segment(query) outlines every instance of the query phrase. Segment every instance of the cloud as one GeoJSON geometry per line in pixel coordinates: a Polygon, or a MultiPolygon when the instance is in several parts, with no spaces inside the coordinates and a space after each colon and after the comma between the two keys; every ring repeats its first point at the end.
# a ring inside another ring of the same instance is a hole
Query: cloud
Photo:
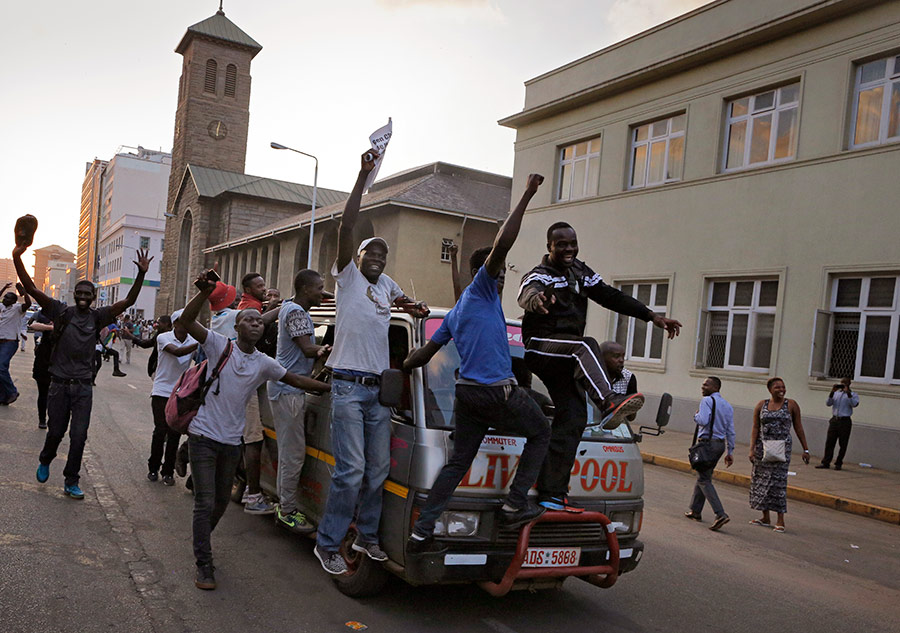
{"type": "Polygon", "coordinates": [[[458,7],[485,8],[490,5],[490,0],[377,0],[377,4],[390,9],[399,9],[416,6],[445,7],[460,8],[458,7]]]}
{"type": "Polygon", "coordinates": [[[607,21],[611,28],[614,41],[620,41],[680,15],[690,11],[709,2],[709,0],[615,0],[610,7],[607,14],[607,21]]]}

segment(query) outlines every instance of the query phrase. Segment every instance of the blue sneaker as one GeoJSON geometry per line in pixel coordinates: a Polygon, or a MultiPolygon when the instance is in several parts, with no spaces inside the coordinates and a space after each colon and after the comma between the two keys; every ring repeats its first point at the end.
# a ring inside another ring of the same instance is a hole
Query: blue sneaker
{"type": "Polygon", "coordinates": [[[49,465],[39,464],[36,473],[36,478],[39,483],[44,483],[48,480],[49,476],[49,465]]]}
{"type": "Polygon", "coordinates": [[[66,484],[64,488],[64,494],[74,499],[79,500],[84,499],[84,493],[77,484],[70,485],[66,484]]]}
{"type": "Polygon", "coordinates": [[[584,512],[584,508],[571,503],[566,495],[559,497],[555,497],[543,498],[537,503],[541,506],[547,509],[557,511],[563,511],[573,513],[580,513],[584,512]]]}

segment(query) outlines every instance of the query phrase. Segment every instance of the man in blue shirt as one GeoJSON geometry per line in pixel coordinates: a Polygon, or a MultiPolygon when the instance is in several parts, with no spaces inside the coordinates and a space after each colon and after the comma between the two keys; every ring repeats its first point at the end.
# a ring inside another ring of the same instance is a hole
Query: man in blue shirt
{"type": "Polygon", "coordinates": [[[402,366],[405,372],[424,365],[452,338],[455,342],[460,358],[459,380],[456,385],[456,423],[452,456],[436,478],[406,547],[410,554],[437,553],[447,548],[432,540],[435,523],[455,489],[471,465],[489,428],[521,434],[527,439],[509,494],[500,512],[501,522],[507,527],[519,527],[539,517],[546,509],[528,501],[527,492],[535,482],[546,452],[550,436],[549,421],[526,390],[518,386],[513,374],[505,320],[500,299],[505,274],[505,258],[517,237],[525,209],[543,181],[542,175],[530,174],[523,197],[499,231],[492,248],[478,249],[470,258],[473,280],[428,343],[410,354],[402,366]]]}
{"type": "Polygon", "coordinates": [[[710,441],[717,454],[716,461],[711,467],[697,471],[697,481],[695,485],[689,511],[684,513],[687,518],[700,521],[704,502],[708,501],[716,517],[709,530],[717,531],[730,520],[719,499],[712,481],[712,475],[719,457],[727,450],[724,460],[727,468],[732,467],[735,436],[733,417],[733,406],[720,395],[721,383],[719,378],[712,376],[705,379],[701,388],[703,398],[694,419],[698,427],[697,439],[710,441]]]}
{"type": "Polygon", "coordinates": [[[844,377],[840,384],[834,385],[826,402],[826,406],[832,407],[832,418],[830,419],[826,439],[825,453],[821,462],[816,468],[823,469],[828,469],[834,454],[835,445],[839,442],[840,447],[834,469],[838,471],[842,469],[842,464],[846,453],[852,426],[852,410],[859,405],[859,395],[851,390],[851,381],[850,377],[844,377]]]}

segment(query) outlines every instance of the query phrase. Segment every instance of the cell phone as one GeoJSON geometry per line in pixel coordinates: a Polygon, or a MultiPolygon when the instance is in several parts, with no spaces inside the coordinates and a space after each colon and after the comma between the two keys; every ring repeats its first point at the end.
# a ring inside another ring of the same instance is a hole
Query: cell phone
{"type": "Polygon", "coordinates": [[[834,389],[839,390],[843,390],[843,385],[841,384],[835,384],[833,387],[834,389]]]}
{"type": "Polygon", "coordinates": [[[216,283],[220,281],[220,277],[218,273],[213,269],[209,269],[206,273],[207,280],[211,282],[216,283]]]}

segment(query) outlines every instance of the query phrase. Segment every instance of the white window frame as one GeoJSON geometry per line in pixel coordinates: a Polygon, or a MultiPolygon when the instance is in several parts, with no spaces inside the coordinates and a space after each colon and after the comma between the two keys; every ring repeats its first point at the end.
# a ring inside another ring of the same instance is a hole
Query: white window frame
{"type": "Polygon", "coordinates": [[[781,303],[783,278],[774,274],[748,277],[713,277],[707,278],[698,336],[698,349],[695,368],[713,368],[731,371],[759,374],[768,374],[775,365],[780,323],[777,313],[781,303]],[[773,314],[773,323],[772,346],[767,368],[750,365],[748,361],[752,358],[758,318],[762,314],[773,314]],[[715,313],[728,313],[728,320],[722,367],[707,364],[711,323],[711,316],[715,313]],[[734,319],[735,315],[748,315],[743,355],[744,365],[729,364],[729,360],[734,328],[734,319]],[[759,306],[761,283],[770,281],[778,282],[775,306],[759,306]],[[734,306],[737,283],[751,282],[754,284],[750,306],[734,306]],[[729,283],[728,301],[726,306],[712,306],[713,291],[715,283],[729,283]]]}
{"type": "Polygon", "coordinates": [[[558,151],[557,181],[555,198],[557,202],[565,202],[599,196],[599,176],[601,166],[597,170],[597,180],[594,184],[594,191],[589,193],[588,188],[591,160],[595,159],[598,163],[601,161],[602,135],[561,146],[558,151]],[[574,190],[574,173],[576,166],[579,162],[584,162],[584,179],[581,192],[576,194],[574,190]],[[569,183],[569,191],[564,194],[561,190],[564,184],[563,173],[566,166],[572,166],[573,176],[569,183]],[[583,143],[588,143],[587,153],[580,156],[574,156],[577,146],[583,143]],[[565,158],[566,151],[571,149],[573,156],[569,158],[565,158]]]}
{"type": "Polygon", "coordinates": [[[730,99],[726,102],[725,119],[725,128],[721,167],[723,173],[730,173],[788,162],[795,160],[799,143],[802,83],[800,79],[748,95],[730,99]],[[793,155],[775,159],[778,125],[782,112],[796,111],[796,139],[793,155]],[[757,119],[772,114],[772,120],[767,157],[765,161],[749,163],[753,136],[753,127],[757,119]],[[732,126],[743,121],[747,121],[741,166],[729,168],[728,163],[732,126]],[[772,106],[756,109],[756,99],[772,92],[776,93],[772,106]],[[797,87],[797,100],[785,103],[781,102],[783,88],[797,87]],[[732,116],[733,105],[743,99],[749,99],[747,113],[742,115],[732,116]]]}
{"type": "Polygon", "coordinates": [[[631,127],[631,140],[628,179],[628,189],[639,189],[662,185],[668,183],[681,181],[683,177],[685,149],[685,141],[682,145],[681,172],[675,177],[667,178],[669,158],[670,143],[672,139],[680,138],[686,141],[687,113],[683,112],[631,127]],[[665,142],[665,147],[663,165],[663,180],[649,182],[650,171],[651,147],[653,143],[665,142]],[[635,158],[639,147],[647,147],[644,159],[644,178],[641,184],[633,184],[636,164],[635,158]],[[666,132],[658,136],[653,136],[653,129],[655,125],[662,122],[666,122],[666,132]],[[684,116],[684,124],[680,131],[672,132],[672,126],[674,119],[684,116]],[[638,131],[645,126],[649,127],[646,140],[638,140],[638,131]]]}
{"type": "Polygon", "coordinates": [[[896,365],[900,360],[897,356],[898,327],[900,327],[900,271],[886,271],[888,272],[844,273],[831,275],[829,279],[829,296],[828,311],[817,311],[817,319],[827,319],[827,346],[825,351],[823,371],[816,371],[811,367],[811,375],[828,376],[832,358],[835,321],[834,317],[842,313],[851,313],[860,315],[853,380],[859,382],[888,385],[900,385],[900,379],[893,379],[893,372],[896,365]],[[881,377],[865,376],[861,374],[867,321],[871,317],[890,317],[889,333],[885,363],[885,375],[881,377]],[[893,304],[888,307],[866,307],[872,278],[895,277],[893,304]],[[861,279],[860,297],[858,306],[837,306],[838,283],[843,279],[861,279]]]}
{"type": "MultiPolygon", "coordinates": [[[[641,279],[622,279],[614,282],[615,287],[624,292],[623,286],[632,285],[632,293],[628,296],[637,297],[637,286],[642,285],[651,285],[651,302],[645,305],[659,315],[668,316],[670,309],[673,285],[671,278],[660,277],[641,279]],[[666,303],[662,304],[656,301],[658,285],[667,285],[666,303]]],[[[627,361],[659,365],[663,363],[666,355],[667,338],[662,330],[663,339],[659,359],[648,355],[638,356],[633,354],[634,331],[636,318],[632,317],[627,317],[625,351],[625,357],[627,361]]],[[[653,331],[657,328],[651,323],[647,323],[647,328],[645,333],[644,348],[646,354],[650,353],[653,331]]],[[[619,318],[615,315],[611,320],[611,327],[610,340],[617,340],[619,318]]]]}
{"type": "Polygon", "coordinates": [[[440,261],[444,263],[450,263],[451,261],[450,251],[449,248],[453,244],[453,240],[449,238],[442,238],[440,257],[440,261]]]}
{"type": "Polygon", "coordinates": [[[893,55],[857,63],[854,75],[854,91],[852,103],[852,111],[850,145],[851,149],[870,147],[888,143],[900,141],[900,127],[898,127],[898,135],[887,137],[890,118],[890,105],[891,95],[895,86],[900,85],[900,52],[893,55]],[[882,97],[881,116],[878,139],[862,143],[855,143],[857,127],[857,121],[860,92],[877,87],[882,84],[885,88],[882,97]],[[886,60],[886,69],[885,76],[877,80],[861,83],[863,67],[870,63],[882,61],[886,60]]]}

